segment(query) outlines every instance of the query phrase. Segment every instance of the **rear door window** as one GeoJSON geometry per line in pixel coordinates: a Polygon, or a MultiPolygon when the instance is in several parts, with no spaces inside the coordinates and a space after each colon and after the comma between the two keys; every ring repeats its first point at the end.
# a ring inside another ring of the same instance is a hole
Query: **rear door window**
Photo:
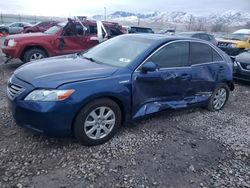
{"type": "Polygon", "coordinates": [[[90,32],[90,34],[97,34],[97,26],[89,26],[90,32]]]}
{"type": "Polygon", "coordinates": [[[179,67],[183,67],[188,66],[189,58],[189,42],[174,42],[176,43],[169,44],[164,47],[151,57],[150,57],[148,61],[151,61],[158,64],[159,66],[159,68],[166,68],[179,67]]]}
{"type": "Polygon", "coordinates": [[[83,25],[77,24],[76,25],[76,34],[81,36],[84,35],[84,30],[82,26],[83,25]]]}
{"type": "Polygon", "coordinates": [[[196,42],[190,42],[190,61],[192,65],[199,64],[208,63],[213,61],[213,55],[212,48],[207,44],[196,42]]]}
{"type": "Polygon", "coordinates": [[[219,61],[223,61],[222,57],[220,56],[218,52],[217,52],[213,49],[212,48],[213,58],[213,62],[219,61]]]}

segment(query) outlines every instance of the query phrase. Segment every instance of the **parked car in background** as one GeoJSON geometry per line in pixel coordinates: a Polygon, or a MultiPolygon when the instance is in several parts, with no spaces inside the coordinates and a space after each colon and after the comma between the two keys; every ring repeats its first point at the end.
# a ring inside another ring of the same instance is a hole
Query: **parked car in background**
{"type": "Polygon", "coordinates": [[[51,27],[53,27],[53,26],[58,24],[60,22],[54,21],[40,21],[42,22],[38,22],[32,26],[31,25],[27,26],[26,25],[22,31],[22,33],[28,33],[43,32],[45,31],[51,27]]]}
{"type": "Polygon", "coordinates": [[[175,29],[165,29],[158,31],[157,34],[163,34],[170,35],[174,35],[175,33],[175,29]]]}
{"type": "Polygon", "coordinates": [[[230,92],[234,87],[232,80],[232,63],[230,57],[215,46],[205,41],[190,38],[168,37],[164,35],[142,34],[126,34],[111,39],[100,44],[84,53],[73,54],[36,61],[23,66],[16,70],[9,80],[7,90],[10,109],[18,125],[51,136],[61,136],[74,135],[83,145],[94,145],[104,143],[114,135],[120,125],[142,117],[168,109],[178,109],[195,106],[207,107],[210,111],[217,111],[222,109],[226,103],[230,92]]]}
{"type": "Polygon", "coordinates": [[[236,57],[234,63],[234,78],[242,80],[250,81],[250,51],[248,51],[243,53],[242,53],[237,56],[236,57]]]}
{"type": "Polygon", "coordinates": [[[176,36],[189,37],[196,38],[204,40],[210,42],[216,46],[218,45],[218,43],[214,36],[210,34],[203,32],[182,32],[175,35],[178,35],[176,36]]]}
{"type": "Polygon", "coordinates": [[[5,34],[17,34],[22,32],[20,31],[22,31],[24,27],[31,26],[31,24],[30,23],[22,22],[13,22],[15,23],[11,23],[6,25],[0,25],[0,33],[5,34]]]}
{"type": "Polygon", "coordinates": [[[227,37],[225,37],[222,39],[218,39],[218,47],[224,51],[233,58],[239,54],[246,51],[246,50],[250,49],[250,29],[242,29],[233,33],[227,37]]]}
{"type": "Polygon", "coordinates": [[[121,34],[125,34],[127,33],[126,29],[122,26],[115,22],[102,21],[102,23],[103,23],[107,33],[108,38],[113,38],[111,37],[117,36],[121,34]]]}
{"type": "Polygon", "coordinates": [[[128,32],[131,33],[153,33],[155,32],[151,29],[153,28],[141,27],[137,27],[133,26],[129,28],[128,32]]]}
{"type": "Polygon", "coordinates": [[[105,22],[91,21],[87,20],[83,22],[79,22],[71,20],[67,23],[62,23],[58,24],[52,27],[43,33],[31,33],[8,36],[4,42],[4,47],[1,49],[6,56],[8,58],[6,62],[10,59],[17,58],[21,59],[23,62],[27,62],[48,57],[80,52],[84,51],[112,37],[123,33],[118,24],[109,22],[105,22]]]}

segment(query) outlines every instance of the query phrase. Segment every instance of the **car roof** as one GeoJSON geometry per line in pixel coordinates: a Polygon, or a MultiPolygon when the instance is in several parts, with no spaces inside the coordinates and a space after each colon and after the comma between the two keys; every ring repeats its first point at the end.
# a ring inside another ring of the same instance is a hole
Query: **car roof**
{"type": "Polygon", "coordinates": [[[32,25],[30,23],[26,22],[11,22],[13,23],[9,23],[8,25],[17,24],[18,23],[19,24],[32,25]]]}
{"type": "Polygon", "coordinates": [[[125,34],[120,36],[128,36],[140,38],[145,39],[154,40],[156,44],[157,43],[162,43],[171,41],[180,40],[196,41],[200,41],[205,43],[207,43],[203,41],[205,40],[196,39],[198,38],[193,38],[177,36],[170,36],[162,34],[150,34],[147,33],[143,34],[125,34]]]}
{"type": "Polygon", "coordinates": [[[208,33],[204,32],[180,32],[182,33],[177,33],[177,35],[185,35],[190,36],[196,34],[206,34],[210,35],[208,33]]]}

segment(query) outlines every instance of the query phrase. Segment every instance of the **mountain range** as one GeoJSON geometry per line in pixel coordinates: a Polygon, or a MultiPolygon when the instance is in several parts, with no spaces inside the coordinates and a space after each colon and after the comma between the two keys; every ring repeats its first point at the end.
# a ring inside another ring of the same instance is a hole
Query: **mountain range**
{"type": "MultiPolygon", "coordinates": [[[[240,12],[239,12],[231,10],[225,12],[213,13],[209,15],[204,16],[200,16],[196,15],[186,12],[179,11],[167,12],[160,12],[154,11],[156,12],[142,13],[134,13],[122,11],[117,11],[111,14],[107,15],[107,19],[111,21],[124,22],[128,22],[137,23],[138,21],[142,21],[150,23],[156,23],[181,24],[186,24],[192,21],[195,22],[202,22],[202,23],[210,25],[221,24],[228,26],[242,26],[246,24],[248,22],[250,22],[250,13],[240,12]]],[[[92,19],[102,20],[104,19],[104,15],[95,15],[92,19]]]]}

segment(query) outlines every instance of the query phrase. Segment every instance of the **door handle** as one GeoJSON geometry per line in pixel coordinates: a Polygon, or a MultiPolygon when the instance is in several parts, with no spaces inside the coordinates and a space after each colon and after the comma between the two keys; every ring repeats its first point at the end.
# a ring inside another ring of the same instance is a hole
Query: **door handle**
{"type": "Polygon", "coordinates": [[[166,74],[162,74],[161,76],[162,80],[166,80],[175,79],[177,76],[177,74],[173,73],[169,73],[171,74],[168,73],[166,74]]]}
{"type": "Polygon", "coordinates": [[[187,74],[183,74],[179,77],[183,80],[190,80],[191,79],[191,75],[187,74]]]}

